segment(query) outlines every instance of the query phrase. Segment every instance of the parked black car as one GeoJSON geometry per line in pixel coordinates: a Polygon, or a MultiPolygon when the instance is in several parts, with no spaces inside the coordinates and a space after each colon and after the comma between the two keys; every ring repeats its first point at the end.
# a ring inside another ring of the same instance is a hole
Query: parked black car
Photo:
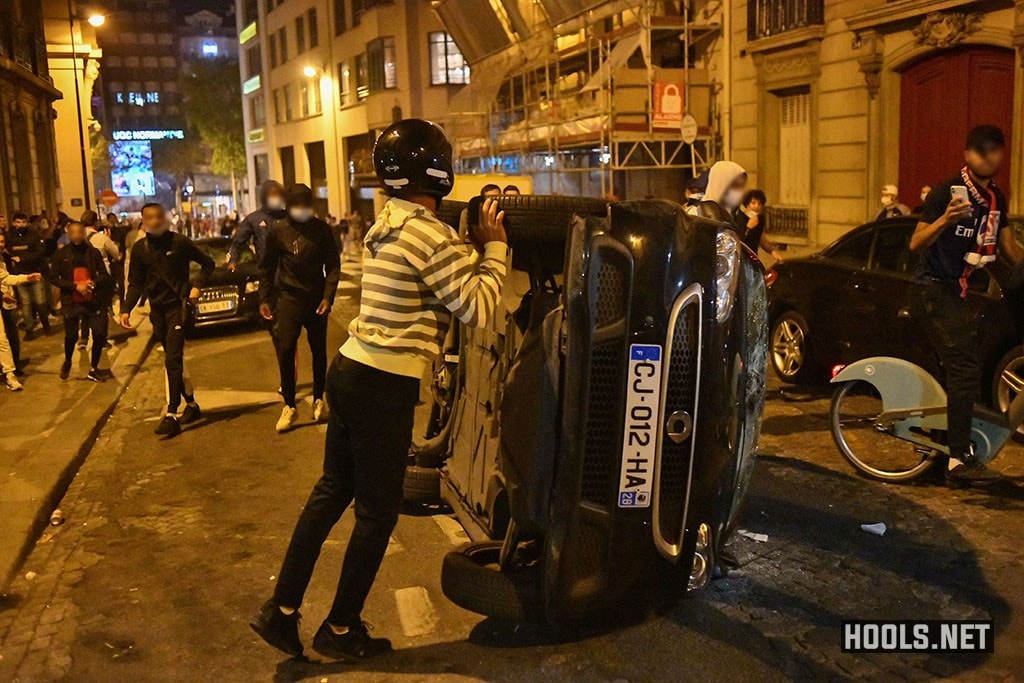
{"type": "MultiPolygon", "coordinates": [[[[227,263],[230,240],[222,237],[213,237],[196,240],[195,244],[215,261],[217,267],[201,289],[198,303],[194,307],[190,307],[191,317],[187,324],[192,329],[224,324],[256,321],[259,317],[258,302],[259,274],[254,254],[249,250],[241,250],[237,269],[233,272],[227,267],[227,263]]],[[[198,266],[192,264],[193,276],[198,273],[198,266]]]]}
{"type": "MultiPolygon", "coordinates": [[[[835,367],[873,356],[892,356],[914,362],[940,378],[937,356],[908,309],[908,290],[920,256],[909,249],[910,238],[917,223],[917,217],[901,217],[868,223],[851,231],[820,253],[806,258],[784,261],[767,273],[772,367],[781,380],[794,383],[827,383],[835,367]]],[[[1016,391],[1001,378],[1007,368],[1015,376],[1024,377],[1024,350],[1016,323],[1004,301],[1004,289],[1012,273],[1009,265],[999,260],[985,269],[975,271],[969,282],[968,300],[979,309],[979,350],[984,374],[979,392],[995,407],[1006,408],[1016,391]]]]}
{"type": "MultiPolygon", "coordinates": [[[[407,497],[423,500],[437,495],[438,467],[444,496],[476,542],[448,554],[442,569],[442,588],[451,601],[479,613],[508,619],[571,622],[626,605],[647,605],[654,596],[677,596],[706,584],[733,523],[751,473],[763,402],[767,347],[767,315],[763,267],[726,225],[690,216],[671,202],[643,201],[614,204],[580,198],[527,196],[500,198],[513,255],[501,312],[487,329],[454,328],[434,381],[435,402],[426,442],[419,444],[407,477],[407,497]]],[[[445,201],[441,216],[456,226],[462,205],[445,201]]]]}

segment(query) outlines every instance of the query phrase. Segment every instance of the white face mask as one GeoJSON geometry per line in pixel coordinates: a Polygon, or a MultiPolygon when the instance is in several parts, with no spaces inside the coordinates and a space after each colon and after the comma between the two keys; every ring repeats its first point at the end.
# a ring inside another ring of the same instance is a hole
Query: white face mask
{"type": "Polygon", "coordinates": [[[725,193],[722,200],[722,204],[727,208],[731,210],[737,208],[741,203],[743,196],[743,191],[736,188],[729,188],[725,193]]]}
{"type": "Polygon", "coordinates": [[[895,204],[895,198],[890,195],[882,195],[881,202],[882,206],[888,208],[895,204]]]}
{"type": "Polygon", "coordinates": [[[285,200],[278,195],[272,195],[267,198],[266,204],[266,208],[273,211],[279,211],[285,207],[285,200]]]}
{"type": "Polygon", "coordinates": [[[310,207],[294,207],[289,210],[289,216],[297,222],[302,223],[308,222],[313,217],[313,209],[310,207]]]}

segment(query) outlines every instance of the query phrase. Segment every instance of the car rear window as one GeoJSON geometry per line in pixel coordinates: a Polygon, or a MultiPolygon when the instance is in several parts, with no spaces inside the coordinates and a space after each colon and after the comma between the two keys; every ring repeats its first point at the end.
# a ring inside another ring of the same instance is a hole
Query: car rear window
{"type": "Polygon", "coordinates": [[[875,245],[873,269],[884,272],[900,275],[911,276],[915,272],[920,258],[918,254],[910,250],[909,243],[915,226],[908,225],[888,228],[882,228],[877,231],[877,239],[875,245]]]}
{"type": "Polygon", "coordinates": [[[866,268],[869,260],[874,233],[873,231],[866,231],[848,238],[833,247],[828,254],[828,258],[841,264],[856,268],[866,268]]]}

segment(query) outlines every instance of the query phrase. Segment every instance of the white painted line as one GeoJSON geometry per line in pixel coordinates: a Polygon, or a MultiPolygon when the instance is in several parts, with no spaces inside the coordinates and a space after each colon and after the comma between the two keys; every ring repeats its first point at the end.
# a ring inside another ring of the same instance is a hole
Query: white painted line
{"type": "Polygon", "coordinates": [[[435,630],[438,624],[438,617],[425,586],[417,586],[395,590],[395,597],[400,621],[404,635],[409,637],[429,635],[435,630]]]}
{"type": "Polygon", "coordinates": [[[403,551],[405,547],[393,536],[391,536],[387,547],[385,553],[386,556],[403,551]]]}
{"type": "Polygon", "coordinates": [[[453,545],[462,545],[470,540],[467,534],[458,521],[447,515],[440,514],[430,516],[444,533],[453,545]]]}

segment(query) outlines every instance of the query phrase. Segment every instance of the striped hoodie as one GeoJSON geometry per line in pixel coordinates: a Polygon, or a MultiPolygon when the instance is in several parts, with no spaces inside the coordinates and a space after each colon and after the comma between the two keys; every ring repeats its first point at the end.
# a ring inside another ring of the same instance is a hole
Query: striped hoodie
{"type": "Polygon", "coordinates": [[[485,325],[498,306],[502,282],[506,274],[507,246],[500,242],[486,243],[482,257],[470,246],[461,241],[456,230],[440,221],[422,205],[391,197],[364,239],[362,290],[359,313],[349,326],[350,337],[341,348],[341,353],[350,359],[386,372],[421,379],[429,365],[439,354],[454,313],[464,324],[476,327],[485,325]]]}

